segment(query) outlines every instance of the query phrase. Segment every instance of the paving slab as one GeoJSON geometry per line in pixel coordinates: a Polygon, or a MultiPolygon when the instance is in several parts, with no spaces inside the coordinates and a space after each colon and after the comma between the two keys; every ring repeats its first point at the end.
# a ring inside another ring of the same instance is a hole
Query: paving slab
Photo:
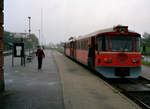
{"type": "Polygon", "coordinates": [[[71,60],[58,52],[54,51],[53,50],[53,54],[61,76],[61,81],[63,86],[63,90],[64,102],[65,109],[141,109],[139,106],[120,93],[112,87],[97,76],[88,70],[71,60]]]}
{"type": "Polygon", "coordinates": [[[143,64],[142,69],[142,71],[141,76],[148,79],[149,81],[150,79],[150,67],[148,66],[144,66],[143,64]]]}
{"type": "Polygon", "coordinates": [[[20,59],[15,58],[15,65],[16,66],[12,67],[11,62],[11,56],[6,56],[5,59],[5,68],[4,66],[5,72],[5,76],[6,90],[2,97],[0,99],[0,109],[64,109],[63,99],[62,92],[62,88],[59,74],[57,69],[56,64],[51,53],[51,51],[45,51],[45,55],[46,55],[45,59],[43,61],[43,66],[42,70],[38,70],[37,67],[37,61],[36,57],[33,59],[31,63],[27,63],[25,67],[21,66],[20,65],[20,59]]]}

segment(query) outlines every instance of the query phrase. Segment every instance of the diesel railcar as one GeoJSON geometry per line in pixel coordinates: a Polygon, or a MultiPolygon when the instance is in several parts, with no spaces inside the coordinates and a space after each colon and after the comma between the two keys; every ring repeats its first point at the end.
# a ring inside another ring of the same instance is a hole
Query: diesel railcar
{"type": "Polygon", "coordinates": [[[96,70],[97,71],[105,77],[108,78],[137,78],[140,76],[141,72],[141,63],[140,42],[140,38],[141,38],[140,34],[133,31],[129,30],[127,26],[118,25],[111,28],[103,29],[84,36],[81,36],[75,39],[73,39],[65,43],[64,48],[64,54],[79,62],[87,66],[92,69],[96,70]]]}

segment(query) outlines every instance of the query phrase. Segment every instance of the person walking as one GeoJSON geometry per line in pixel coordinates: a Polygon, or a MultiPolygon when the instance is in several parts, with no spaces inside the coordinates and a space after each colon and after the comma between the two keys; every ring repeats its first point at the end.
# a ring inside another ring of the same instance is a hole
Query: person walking
{"type": "Polygon", "coordinates": [[[41,69],[42,67],[42,61],[44,57],[45,59],[45,54],[43,50],[42,50],[40,46],[37,46],[36,57],[37,55],[38,61],[38,69],[41,69]]]}

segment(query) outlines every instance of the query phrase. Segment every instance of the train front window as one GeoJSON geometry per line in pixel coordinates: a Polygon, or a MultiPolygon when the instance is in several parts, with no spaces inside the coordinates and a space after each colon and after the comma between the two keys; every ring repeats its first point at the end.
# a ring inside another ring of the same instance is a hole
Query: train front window
{"type": "Polygon", "coordinates": [[[132,37],[130,36],[110,36],[110,47],[111,51],[122,51],[129,52],[133,51],[132,48],[133,48],[132,45],[132,37]]]}
{"type": "Polygon", "coordinates": [[[135,43],[135,50],[136,52],[140,52],[140,37],[134,37],[135,43]]]}
{"type": "Polygon", "coordinates": [[[110,36],[110,47],[111,51],[119,51],[130,52],[134,51],[139,52],[140,50],[140,37],[125,36],[110,36]]]}

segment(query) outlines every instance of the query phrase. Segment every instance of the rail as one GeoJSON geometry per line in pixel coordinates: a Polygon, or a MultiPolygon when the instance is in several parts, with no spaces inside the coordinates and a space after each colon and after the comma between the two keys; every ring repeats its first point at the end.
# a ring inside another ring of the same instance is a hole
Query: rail
{"type": "Polygon", "coordinates": [[[140,106],[144,109],[150,109],[150,102],[149,104],[150,96],[150,90],[149,83],[150,85],[150,80],[144,78],[144,77],[140,77],[137,79],[125,79],[122,81],[120,80],[116,81],[114,80],[110,81],[108,80],[107,82],[117,89],[120,92],[129,98],[140,106]]]}
{"type": "Polygon", "coordinates": [[[141,100],[130,94],[130,95],[127,93],[123,93],[126,95],[130,98],[132,99],[137,103],[144,109],[150,109],[150,106],[145,103],[141,100]]]}

